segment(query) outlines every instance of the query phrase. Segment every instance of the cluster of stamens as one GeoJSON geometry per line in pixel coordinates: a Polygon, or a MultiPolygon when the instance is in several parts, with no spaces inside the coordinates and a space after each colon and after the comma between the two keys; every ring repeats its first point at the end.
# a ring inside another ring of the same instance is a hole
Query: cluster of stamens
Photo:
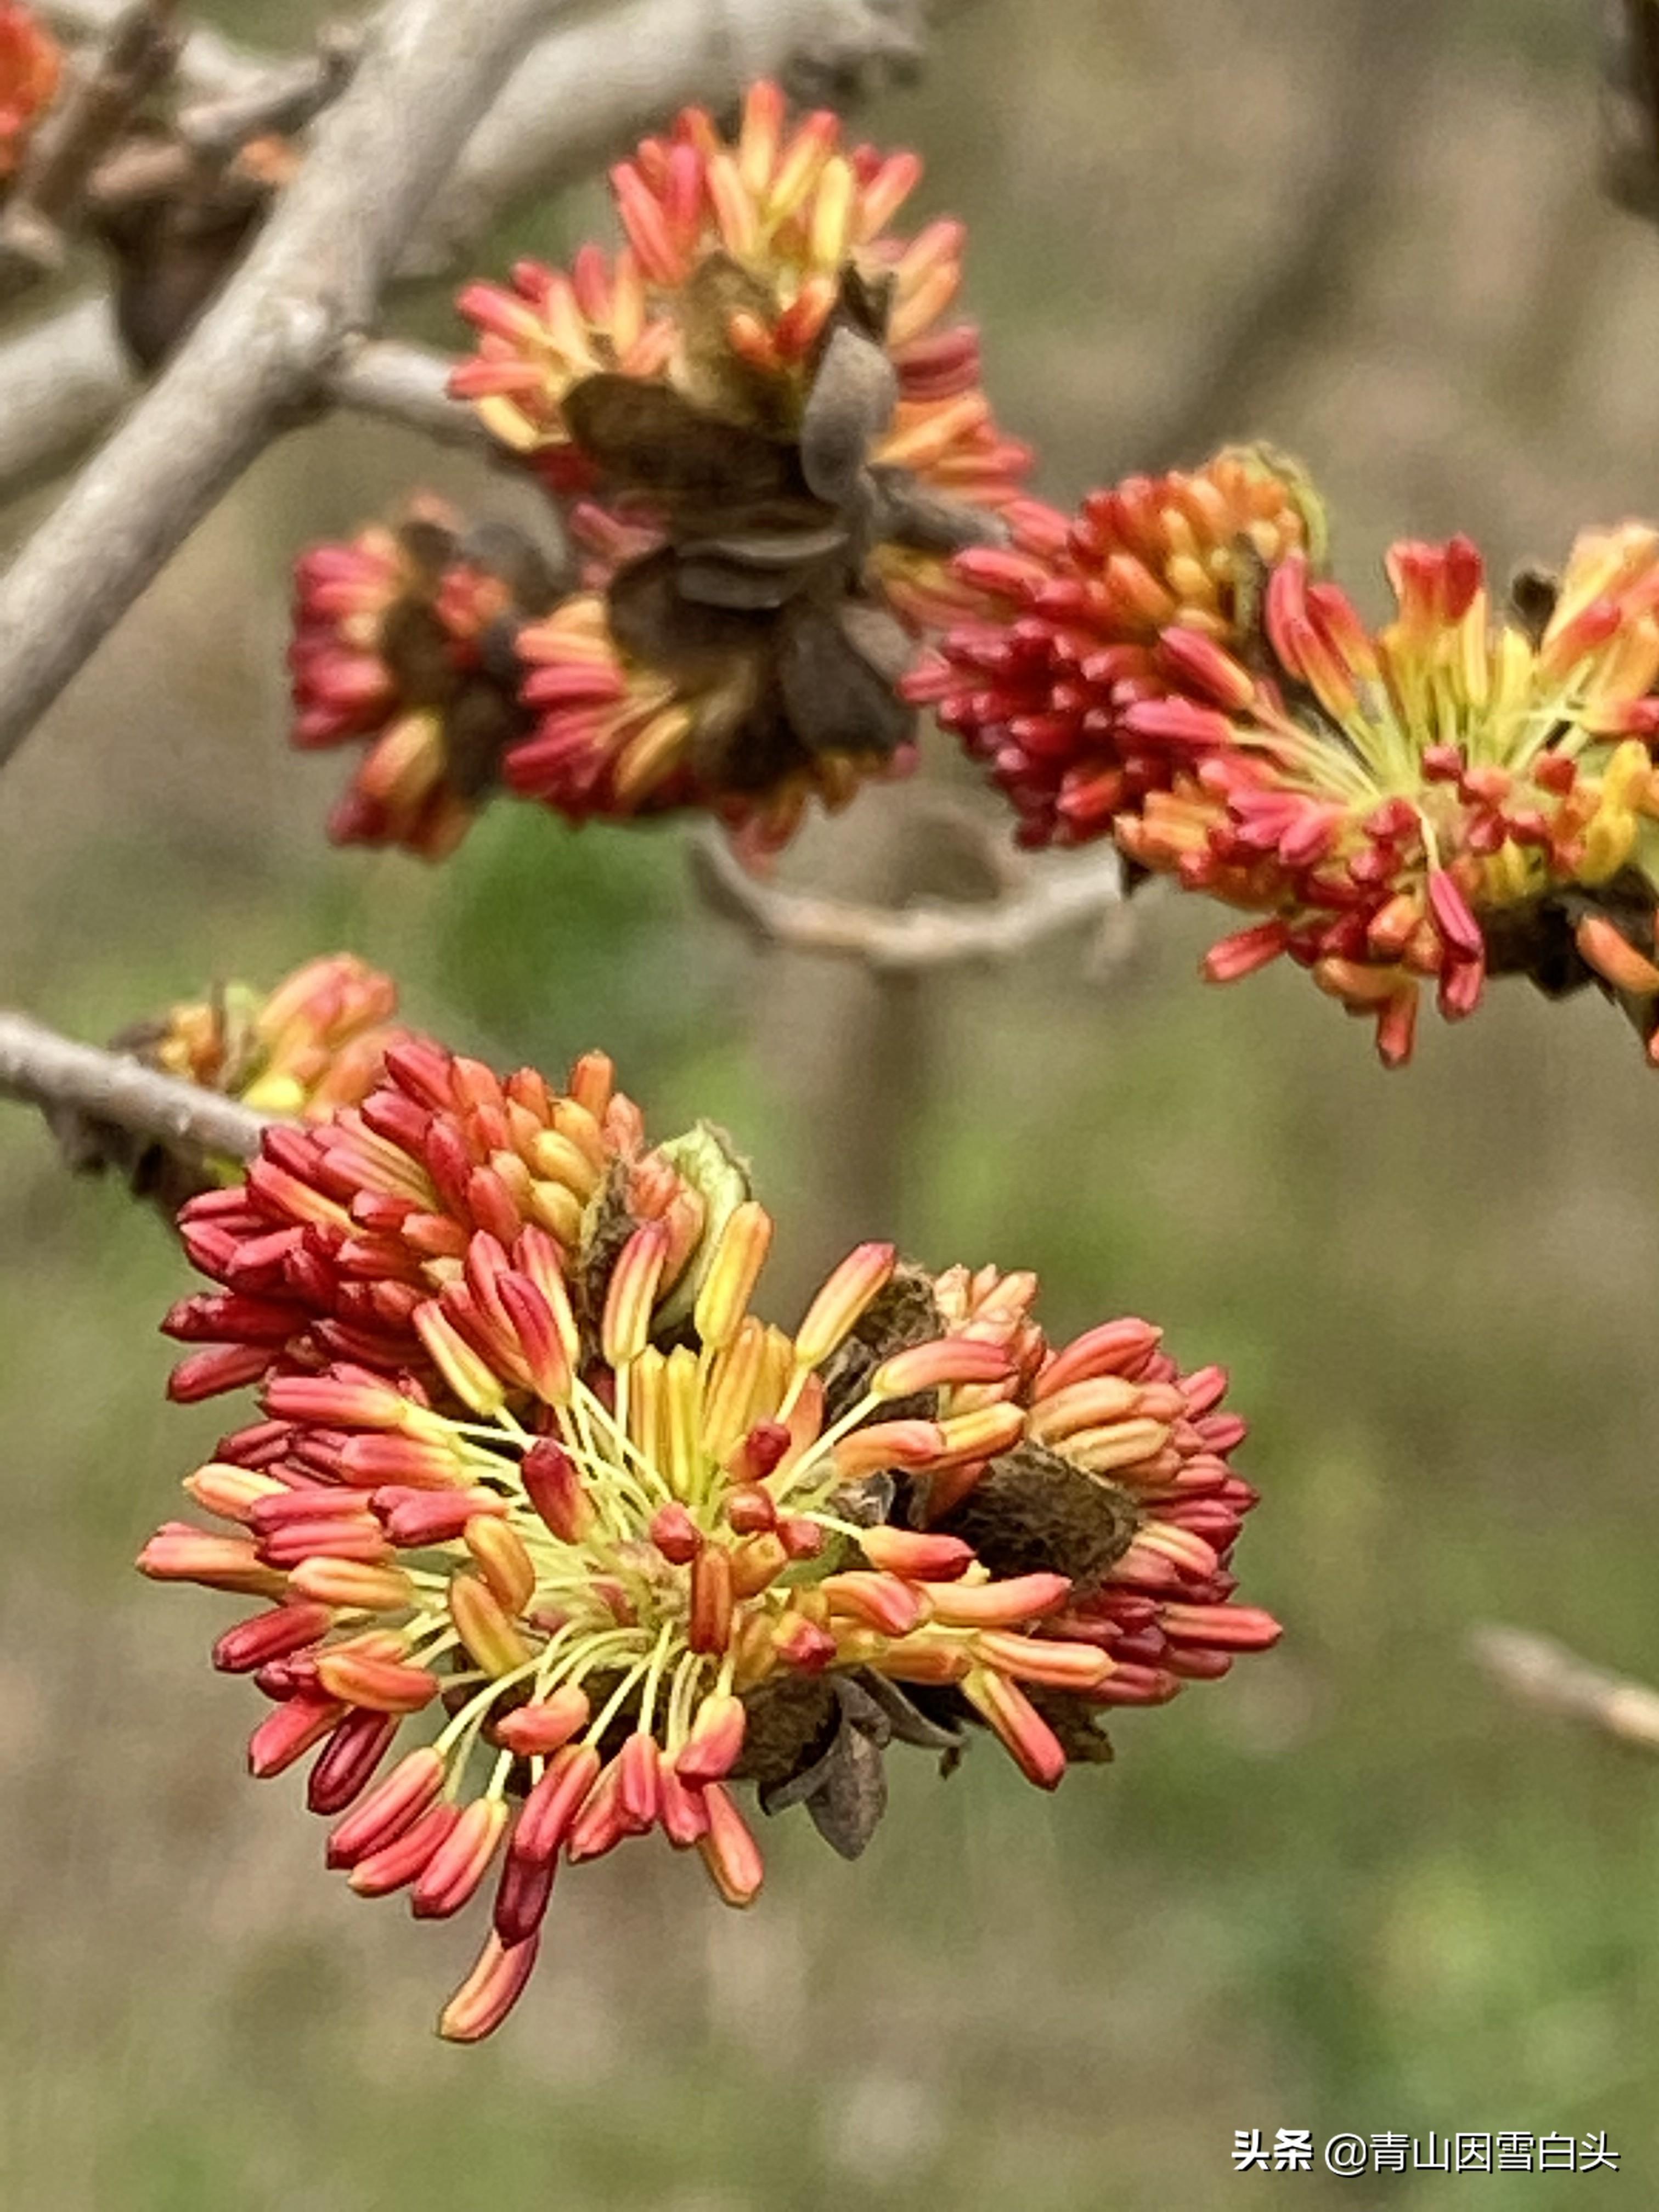
{"type": "Polygon", "coordinates": [[[525,1985],[557,1865],[654,1830],[701,1854],[722,1897],[744,1905],[760,1885],[760,1857],[730,1785],[748,1778],[750,1724],[777,1680],[880,1680],[896,1696],[989,1724],[1032,1780],[1054,1787],[1105,1706],[1155,1703],[1278,1633],[1268,1617],[1232,1607],[1225,1559],[1254,1495],[1224,1462],[1243,1427],[1212,1411],[1224,1378],[1180,1376],[1144,1322],[1115,1323],[1052,1353],[1030,1314],[1035,1278],[955,1271],[933,1283],[901,1270],[891,1246],[862,1245],[833,1273],[792,1334],[750,1310],[773,1226],[708,1133],[652,1151],[597,1057],[559,1094],[526,1073],[505,1081],[418,1038],[392,1047],[381,1090],[312,1129],[273,1129],[243,1188],[191,1201],[182,1225],[193,1254],[226,1285],[174,1309],[172,1333],[199,1343],[174,1377],[182,1398],[258,1380],[264,1419],[229,1437],[185,1486],[230,1532],[170,1523],[145,1548],[144,1571],[258,1596],[264,1608],[219,1639],[215,1659],[274,1700],[249,1752],[255,1773],[276,1774],[313,1750],[308,1802],[336,1821],[327,1853],[364,1894],[405,1891],[418,1917],[454,1912],[494,1875],[492,1928],[476,1969],[444,2014],[444,2033],[465,2040],[493,2028],[525,1985]]]}

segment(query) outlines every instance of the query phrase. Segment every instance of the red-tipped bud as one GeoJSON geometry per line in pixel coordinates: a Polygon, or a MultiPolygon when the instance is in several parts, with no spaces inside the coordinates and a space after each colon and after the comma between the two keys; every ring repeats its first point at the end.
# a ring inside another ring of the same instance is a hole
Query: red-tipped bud
{"type": "Polygon", "coordinates": [[[806,1516],[784,1516],[778,1523],[777,1533],[791,1561],[817,1557],[825,1547],[826,1533],[822,1524],[806,1516]]]}
{"type": "Polygon", "coordinates": [[[591,1529],[594,1513],[574,1461],[561,1444],[550,1438],[540,1439],[532,1445],[520,1463],[520,1476],[533,1507],[552,1533],[567,1544],[579,1544],[591,1529]]]}
{"type": "Polygon", "coordinates": [[[777,1508],[769,1492],[756,1482],[739,1485],[728,1492],[725,1503],[726,1517],[733,1532],[742,1534],[768,1534],[775,1528],[778,1520],[777,1508]]]}
{"type": "Polygon", "coordinates": [[[686,1508],[675,1501],[659,1509],[648,1526],[652,1540],[670,1565],[689,1565],[702,1547],[703,1537],[686,1508]]]}
{"type": "Polygon", "coordinates": [[[460,1909],[478,1889],[499,1845],[508,1820],[507,1808],[501,1799],[476,1799],[461,1808],[458,1820],[417,1877],[411,1895],[411,1909],[416,1917],[447,1917],[460,1909]]]}
{"type": "Polygon", "coordinates": [[[754,1425],[727,1462],[728,1470],[739,1483],[761,1484],[776,1469],[791,1448],[793,1438],[789,1425],[779,1421],[767,1420],[754,1425]]]}
{"type": "Polygon", "coordinates": [[[683,1781],[695,1786],[720,1780],[728,1773],[742,1749],[746,1723],[746,1711],[740,1699],[729,1694],[708,1696],[699,1708],[686,1742],[674,1760],[674,1771],[683,1781]]]}
{"type": "Polygon", "coordinates": [[[974,1548],[962,1539],[945,1534],[922,1534],[880,1524],[860,1532],[860,1545],[872,1567],[884,1573],[926,1582],[951,1581],[960,1577],[975,1560],[974,1548]]]}
{"type": "Polygon", "coordinates": [[[749,1905],[760,1888],[764,1869],[757,1845],[734,1801],[721,1783],[708,1784],[702,1793],[709,1826],[698,1844],[709,1874],[726,1904],[738,1907],[749,1905]]]}
{"type": "Polygon", "coordinates": [[[439,2033],[447,2041],[474,2043],[488,2036],[507,2016],[522,1992],[534,1966],[539,1942],[538,1933],[510,1948],[492,1930],[471,1972],[452,1997],[439,2019],[439,2033]]]}
{"type": "Polygon", "coordinates": [[[781,1661],[799,1672],[819,1674],[835,1660],[838,1649],[835,1637],[820,1625],[797,1613],[787,1613],[779,1619],[772,1632],[772,1643],[781,1661]]]}
{"type": "Polygon", "coordinates": [[[571,1683],[557,1689],[546,1699],[530,1702],[501,1716],[489,1732],[495,1741],[522,1757],[545,1756],[562,1748],[586,1724],[591,1716],[590,1702],[584,1690],[571,1683]]]}

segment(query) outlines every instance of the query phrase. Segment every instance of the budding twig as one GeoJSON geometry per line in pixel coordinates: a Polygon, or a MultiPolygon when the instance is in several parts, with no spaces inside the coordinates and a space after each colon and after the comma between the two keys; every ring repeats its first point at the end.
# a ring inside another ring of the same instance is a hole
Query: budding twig
{"type": "Polygon", "coordinates": [[[695,882],[712,906],[744,927],[759,945],[857,960],[879,973],[908,974],[971,963],[1004,960],[1066,930],[1099,923],[1122,905],[1122,870],[1115,848],[1097,848],[1084,855],[1055,855],[1004,874],[1006,887],[1000,896],[977,902],[918,900],[900,909],[886,909],[759,881],[749,872],[718,831],[693,837],[688,849],[695,882]]]}
{"type": "Polygon", "coordinates": [[[422,432],[442,443],[488,453],[500,452],[473,408],[448,397],[447,384],[454,362],[447,356],[392,339],[353,338],[347,342],[327,382],[328,397],[339,407],[422,432]]]}
{"type": "Polygon", "coordinates": [[[46,1109],[70,1109],[141,1136],[190,1144],[212,1154],[246,1159],[256,1154],[266,1117],[211,1091],[158,1073],[128,1055],[76,1043],[21,1013],[0,1011],[0,1093],[46,1109]]]}
{"type": "Polygon", "coordinates": [[[1587,1723],[1626,1743],[1659,1753],[1659,1690],[1595,1666],[1552,1638],[1504,1626],[1484,1626],[1474,1631],[1469,1643],[1475,1662],[1504,1689],[1523,1701],[1569,1719],[1587,1723]]]}

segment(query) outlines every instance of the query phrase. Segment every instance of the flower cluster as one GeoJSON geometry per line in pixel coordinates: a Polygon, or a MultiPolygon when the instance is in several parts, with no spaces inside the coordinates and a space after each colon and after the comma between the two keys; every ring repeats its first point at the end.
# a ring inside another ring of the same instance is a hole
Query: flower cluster
{"type": "Polygon", "coordinates": [[[0,0],[0,184],[13,178],[20,168],[33,129],[56,94],[62,72],[63,55],[56,41],[27,7],[14,0],[0,0]]]}
{"type": "Polygon", "coordinates": [[[1467,539],[1396,544],[1387,562],[1395,613],[1375,632],[1323,573],[1319,508],[1289,465],[1258,453],[1228,452],[1194,474],[1134,480],[1087,501],[1063,542],[963,554],[957,569],[986,600],[979,616],[951,629],[908,684],[995,774],[1030,843],[1113,836],[1132,862],[1262,917],[1213,949],[1205,972],[1231,981],[1286,954],[1351,1012],[1372,1018],[1386,1065],[1408,1057],[1425,981],[1449,1019],[1474,1011],[1489,974],[1522,973],[1553,993],[1596,981],[1623,1004],[1658,1060],[1659,771],[1659,532],[1635,524],[1581,535],[1559,580],[1524,576],[1511,610],[1494,611],[1480,556],[1467,539]]]}
{"type": "Polygon", "coordinates": [[[843,146],[836,118],[819,112],[791,126],[777,86],[752,87],[733,140],[696,108],[611,171],[612,199],[626,241],[614,255],[584,246],[567,270],[521,262],[507,284],[472,283],[459,302],[480,337],[452,387],[559,501],[588,557],[581,589],[516,629],[522,677],[503,725],[452,769],[455,736],[429,714],[413,732],[408,678],[392,678],[377,625],[409,582],[383,537],[314,553],[301,571],[299,743],[369,735],[377,740],[336,833],[391,838],[433,854],[452,845],[480,795],[496,781],[578,822],[689,806],[708,809],[759,851],[785,842],[812,799],[838,808],[870,777],[902,774],[914,761],[915,712],[898,690],[921,633],[972,604],[950,564],[962,547],[1043,526],[1045,512],[1020,495],[1030,456],[997,428],[981,386],[976,332],[946,318],[961,283],[962,226],[937,220],[906,240],[888,228],[921,172],[914,155],[843,146]],[[337,650],[337,602],[360,635],[337,650]]]}
{"type": "Polygon", "coordinates": [[[142,1056],[159,1070],[239,1099],[258,1112],[317,1120],[365,1097],[382,1080],[384,1052],[403,1034],[392,1026],[398,1002],[393,980],[349,953],[335,953],[308,961],[266,994],[234,982],[204,1000],[176,1003],[161,1020],[139,1035],[142,1056]]]}
{"type": "MultiPolygon", "coordinates": [[[[257,1112],[316,1120],[361,1101],[383,1080],[383,1054],[403,1036],[394,1025],[398,993],[392,979],[349,953],[337,953],[307,962],[266,994],[236,981],[217,987],[205,998],[177,1003],[158,1018],[135,1024],[112,1040],[112,1049],[129,1053],[154,1069],[240,1101],[257,1112]]],[[[207,1157],[189,1139],[148,1137],[69,1108],[55,1109],[52,1123],[70,1166],[84,1173],[113,1170],[125,1176],[135,1194],[152,1200],[170,1223],[188,1199],[240,1176],[240,1162],[207,1157]]]]}
{"type": "Polygon", "coordinates": [[[347,544],[319,545],[296,565],[295,629],[289,653],[295,712],[293,742],[304,750],[368,739],[368,748],[330,821],[336,842],[398,843],[432,859],[447,854],[465,834],[481,794],[495,784],[502,752],[526,727],[515,698],[519,672],[514,642],[521,623],[551,603],[552,587],[542,557],[523,534],[496,524],[469,533],[445,503],[426,495],[413,501],[397,527],[371,526],[347,544]]]}
{"type": "Polygon", "coordinates": [[[326,1856],[363,1895],[406,1892],[417,1917],[451,1915],[494,1877],[490,1933],[441,2026],[462,2041],[487,2034],[511,2008],[532,1968],[555,1870],[655,1830],[699,1855],[724,1899],[746,1905],[761,1884],[760,1856],[732,1786],[751,1782],[768,1812],[801,1801],[840,1849],[856,1850],[880,1808],[880,1747],[892,1738],[951,1747],[969,1721],[988,1724],[1034,1782],[1053,1788],[1070,1762],[1104,1755],[1095,1719],[1111,1705],[1155,1703],[1277,1636],[1267,1615],[1231,1604],[1231,1547],[1255,1495],[1226,1463],[1243,1426],[1219,1411],[1220,1373],[1182,1374],[1143,1322],[1115,1322],[1052,1349],[1034,1317],[1035,1278],[959,1269],[932,1279],[879,1244],[860,1246],[830,1276],[792,1333],[762,1320],[750,1305],[773,1231],[728,1150],[708,1128],[654,1147],[599,1056],[579,1061],[563,1092],[525,1070],[507,1079],[416,1038],[389,1048],[381,1088],[312,1127],[272,1130],[243,1188],[194,1200],[181,1224],[193,1259],[222,1285],[174,1309],[171,1333],[198,1346],[174,1374],[182,1399],[257,1381],[264,1419],[227,1438],[185,1488],[228,1532],[170,1523],[144,1549],[143,1571],[257,1597],[262,1607],[218,1640],[216,1663],[251,1676],[273,1704],[249,1748],[255,1773],[276,1774],[314,1749],[307,1800],[333,1821],[326,1856]]]}
{"type": "Polygon", "coordinates": [[[1270,659],[1261,672],[1192,630],[1170,629],[1158,651],[1183,687],[1176,696],[1130,708],[1128,724],[1182,764],[1170,786],[1116,824],[1121,844],[1142,864],[1267,917],[1213,948],[1206,972],[1226,981],[1288,953],[1349,1011],[1375,1019],[1379,1054],[1390,1066],[1408,1057],[1422,983],[1433,982],[1443,1015],[1458,1019],[1475,1009],[1487,973],[1522,972],[1555,989],[1598,975],[1627,999],[1650,1042],[1659,1018],[1659,971],[1652,959],[1659,877],[1652,870],[1659,799],[1652,744],[1659,726],[1659,533],[1632,526],[1579,538],[1548,608],[1494,621],[1480,556],[1468,540],[1396,545],[1388,564],[1398,611],[1373,635],[1336,586],[1311,580],[1301,556],[1290,556],[1267,580],[1262,619],[1270,659]]]}
{"type": "Polygon", "coordinates": [[[1030,846],[1079,842],[1109,830],[1115,817],[1170,781],[1173,769],[1167,748],[1145,741],[1125,720],[1131,703],[1165,695],[1172,683],[1157,650],[1161,634],[1177,624],[1234,647],[1253,632],[1262,575],[1292,550],[1322,553],[1323,516],[1296,465],[1262,448],[1228,448],[1195,471],[1135,478],[1089,495],[1071,521],[1026,508],[1014,546],[968,550],[956,562],[959,580],[981,603],[947,631],[905,684],[909,697],[934,706],[941,726],[956,732],[971,757],[987,764],[1018,814],[1019,841],[1030,846]]]}

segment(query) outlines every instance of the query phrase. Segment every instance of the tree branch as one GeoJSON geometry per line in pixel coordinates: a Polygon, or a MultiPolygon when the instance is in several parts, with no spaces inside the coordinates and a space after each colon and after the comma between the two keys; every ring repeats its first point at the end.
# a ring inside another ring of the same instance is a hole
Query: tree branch
{"type": "Polygon", "coordinates": [[[315,148],[240,269],[155,385],[0,580],[0,760],[2,763],[185,536],[283,424],[314,402],[346,339],[369,325],[391,265],[472,125],[499,88],[532,31],[559,0],[492,0],[483,9],[446,0],[404,0],[377,23],[353,82],[319,125],[315,148]]]}
{"type": "MultiPolygon", "coordinates": [[[[269,60],[235,46],[212,29],[198,27],[189,33],[179,58],[178,76],[198,99],[227,98],[245,91],[272,65],[269,60]]],[[[127,0],[33,0],[34,11],[61,37],[72,42],[91,43],[106,36],[126,9],[127,0]]]]}
{"type": "Polygon", "coordinates": [[[337,404],[355,412],[419,431],[443,443],[492,455],[501,451],[471,406],[449,398],[447,383],[455,363],[449,356],[398,340],[353,337],[347,341],[327,380],[328,397],[337,404]]]}
{"type": "Polygon", "coordinates": [[[1469,1643],[1475,1662],[1501,1688],[1529,1705],[1595,1728],[1627,1744],[1659,1753],[1659,1690],[1592,1665],[1553,1638],[1501,1625],[1477,1627],[1469,1643]]]}
{"type": "Polygon", "coordinates": [[[739,923],[759,945],[858,960],[878,972],[912,974],[958,964],[1007,959],[1061,932],[1101,921],[1123,902],[1122,872],[1115,849],[1100,847],[1085,855],[1055,855],[1021,871],[1019,878],[1000,896],[978,902],[919,900],[901,909],[885,909],[758,881],[746,870],[722,835],[711,832],[693,838],[687,851],[695,882],[714,908],[739,923]]]}
{"type": "Polygon", "coordinates": [[[70,1109],[143,1137],[198,1146],[210,1154],[246,1159],[256,1154],[266,1118],[210,1090],[167,1076],[128,1056],[73,1042],[21,1013],[0,1011],[0,1093],[46,1110],[70,1109]]]}

